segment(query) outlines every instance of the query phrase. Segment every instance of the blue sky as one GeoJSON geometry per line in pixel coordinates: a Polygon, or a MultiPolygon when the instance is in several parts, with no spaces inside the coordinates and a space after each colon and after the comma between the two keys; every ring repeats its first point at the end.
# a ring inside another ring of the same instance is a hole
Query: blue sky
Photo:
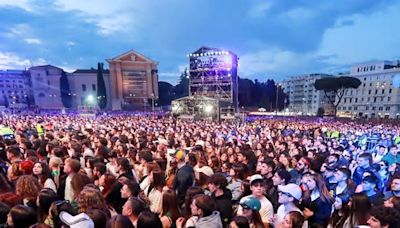
{"type": "Polygon", "coordinates": [[[400,59],[400,31],[397,24],[400,19],[400,1],[376,0],[323,0],[319,1],[301,0],[167,0],[141,0],[0,0],[0,69],[22,69],[31,65],[50,64],[61,67],[68,71],[80,68],[96,67],[98,62],[118,55],[132,49],[137,51],[159,62],[159,70],[160,80],[176,83],[180,73],[188,64],[187,54],[196,50],[202,45],[234,51],[239,57],[239,73],[241,77],[264,81],[270,78],[280,81],[290,76],[308,73],[334,73],[348,71],[351,64],[374,60],[393,60],[400,59]]]}

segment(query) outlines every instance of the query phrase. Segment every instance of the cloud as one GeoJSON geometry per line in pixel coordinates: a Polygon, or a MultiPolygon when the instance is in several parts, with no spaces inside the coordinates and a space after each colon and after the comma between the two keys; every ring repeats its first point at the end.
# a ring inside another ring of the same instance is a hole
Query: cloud
{"type": "Polygon", "coordinates": [[[0,52],[0,69],[18,69],[22,67],[29,67],[31,64],[30,60],[22,58],[13,53],[7,52],[0,52]]]}
{"type": "Polygon", "coordinates": [[[13,7],[20,8],[24,10],[29,12],[33,12],[33,7],[31,3],[31,1],[27,0],[0,0],[0,7],[13,7]]]}
{"type": "Polygon", "coordinates": [[[41,40],[34,38],[25,38],[24,41],[29,44],[39,45],[42,44],[41,40]]]}
{"type": "Polygon", "coordinates": [[[166,81],[174,85],[178,84],[180,79],[180,75],[187,69],[188,69],[188,64],[180,64],[177,68],[177,70],[176,71],[166,72],[159,72],[159,81],[166,81]]]}
{"type": "Polygon", "coordinates": [[[70,47],[73,46],[75,46],[75,42],[71,41],[67,41],[69,42],[66,42],[66,45],[70,47]]]}
{"type": "Polygon", "coordinates": [[[334,65],[345,65],[350,63],[361,62],[378,59],[385,60],[390,60],[398,56],[398,49],[393,47],[400,47],[400,34],[397,29],[393,26],[393,22],[399,19],[400,4],[399,3],[380,11],[376,12],[371,15],[367,15],[357,14],[345,17],[339,18],[335,26],[325,31],[317,53],[321,55],[331,56],[323,61],[334,65]]]}
{"type": "Polygon", "coordinates": [[[116,32],[126,32],[131,29],[135,27],[136,23],[135,17],[136,19],[138,17],[138,13],[135,14],[135,10],[140,3],[127,0],[115,1],[110,4],[110,1],[104,0],[89,0],[85,1],[75,0],[58,0],[54,2],[58,10],[69,12],[75,12],[87,22],[90,23],[95,24],[99,29],[98,33],[101,35],[110,35],[116,32]]]}
{"type": "Polygon", "coordinates": [[[249,10],[248,11],[248,15],[251,17],[255,18],[264,16],[265,14],[272,6],[273,5],[272,2],[268,1],[263,1],[265,2],[260,2],[251,6],[249,10]]]}

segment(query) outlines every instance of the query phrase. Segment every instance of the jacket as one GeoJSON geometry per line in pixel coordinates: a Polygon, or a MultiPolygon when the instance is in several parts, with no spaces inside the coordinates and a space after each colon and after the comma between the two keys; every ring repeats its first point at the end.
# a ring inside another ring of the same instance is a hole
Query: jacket
{"type": "Polygon", "coordinates": [[[222,222],[224,225],[225,226],[229,223],[233,216],[232,203],[232,193],[227,188],[221,196],[215,196],[215,194],[212,194],[212,197],[216,204],[216,207],[220,214],[220,215],[222,222]]]}
{"type": "Polygon", "coordinates": [[[194,175],[193,168],[189,165],[185,164],[184,166],[177,170],[176,175],[174,181],[174,189],[177,190],[177,194],[180,205],[184,202],[185,197],[187,189],[193,185],[193,173],[194,175]]]}
{"type": "Polygon", "coordinates": [[[218,211],[214,211],[210,216],[199,218],[195,225],[196,228],[223,228],[222,221],[221,223],[220,215],[218,211]]]}

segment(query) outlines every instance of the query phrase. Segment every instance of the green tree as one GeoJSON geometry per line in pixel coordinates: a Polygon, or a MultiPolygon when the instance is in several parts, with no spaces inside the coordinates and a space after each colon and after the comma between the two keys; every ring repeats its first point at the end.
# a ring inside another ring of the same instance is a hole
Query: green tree
{"type": "Polygon", "coordinates": [[[329,102],[333,105],[334,109],[334,116],[336,116],[337,110],[337,108],[341,102],[342,99],[347,89],[354,89],[358,88],[361,84],[361,82],[358,78],[346,76],[342,76],[340,77],[329,77],[318,79],[315,81],[314,86],[316,90],[323,90],[329,102]],[[327,94],[331,92],[334,96],[334,98],[333,98],[327,94]]]}
{"type": "Polygon", "coordinates": [[[159,83],[158,81],[159,96],[160,94],[158,101],[157,101],[160,106],[164,106],[171,105],[171,101],[173,100],[173,85],[167,82],[160,81],[159,83]]]}
{"type": "Polygon", "coordinates": [[[103,76],[103,63],[98,62],[97,75],[97,99],[99,108],[103,110],[104,109],[106,108],[107,104],[107,97],[105,84],[103,76]]]}
{"type": "Polygon", "coordinates": [[[189,75],[187,69],[185,69],[184,72],[181,73],[179,82],[173,89],[173,98],[176,99],[190,95],[189,94],[189,75]]]}
{"type": "Polygon", "coordinates": [[[64,107],[67,108],[71,108],[72,106],[72,97],[69,84],[68,78],[66,74],[63,70],[60,79],[60,85],[61,99],[64,107]]]}

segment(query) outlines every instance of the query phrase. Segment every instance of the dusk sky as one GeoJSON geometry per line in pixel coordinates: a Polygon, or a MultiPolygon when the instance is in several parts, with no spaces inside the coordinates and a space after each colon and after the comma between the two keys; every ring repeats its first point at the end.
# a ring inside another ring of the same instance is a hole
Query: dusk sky
{"type": "Polygon", "coordinates": [[[280,81],[290,76],[309,73],[336,73],[350,70],[350,64],[374,60],[400,60],[400,1],[370,0],[323,0],[319,1],[303,0],[292,1],[276,0],[171,0],[167,1],[159,0],[51,0],[0,0],[0,69],[23,69],[32,65],[52,64],[69,71],[97,66],[97,62],[117,56],[132,49],[150,58],[159,62],[159,70],[160,80],[176,84],[180,74],[188,64],[187,54],[196,50],[202,46],[214,47],[235,52],[239,57],[239,77],[264,81],[270,78],[280,81]]]}

